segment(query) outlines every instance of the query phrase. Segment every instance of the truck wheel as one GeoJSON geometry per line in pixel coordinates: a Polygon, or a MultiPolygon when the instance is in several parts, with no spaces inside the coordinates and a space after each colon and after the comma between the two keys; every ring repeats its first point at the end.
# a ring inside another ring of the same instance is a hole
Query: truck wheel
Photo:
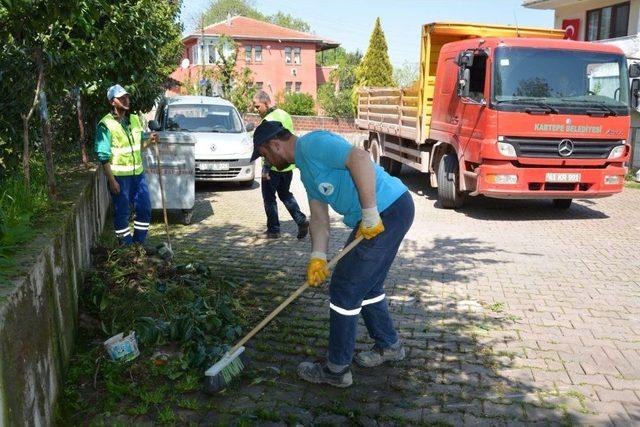
{"type": "Polygon", "coordinates": [[[446,154],[441,158],[438,168],[438,198],[443,208],[448,209],[453,209],[461,207],[463,204],[463,199],[464,195],[459,191],[459,170],[457,158],[455,154],[446,154]]]}
{"type": "Polygon", "coordinates": [[[572,199],[553,199],[552,203],[555,208],[560,209],[569,209],[572,203],[572,199]]]}
{"type": "Polygon", "coordinates": [[[402,163],[394,159],[386,158],[384,159],[388,159],[388,168],[389,169],[385,168],[391,176],[396,176],[396,177],[401,175],[402,163]]]}
{"type": "Polygon", "coordinates": [[[376,164],[380,165],[381,161],[380,150],[380,146],[378,141],[376,137],[372,138],[371,139],[369,145],[368,151],[370,155],[372,162],[376,164]]]}

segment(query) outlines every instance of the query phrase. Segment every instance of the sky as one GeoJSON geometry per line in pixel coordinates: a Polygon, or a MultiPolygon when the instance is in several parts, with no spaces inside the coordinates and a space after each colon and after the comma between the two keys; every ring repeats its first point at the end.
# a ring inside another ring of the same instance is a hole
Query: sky
{"type": "MultiPolygon", "coordinates": [[[[383,30],[387,41],[390,60],[395,67],[399,67],[406,63],[419,63],[419,54],[421,26],[427,23],[439,21],[452,22],[470,22],[514,25],[517,21],[518,26],[532,26],[552,28],[554,22],[552,10],[537,10],[521,7],[523,0],[334,0],[254,0],[253,5],[262,13],[270,15],[280,11],[290,14],[307,22],[311,27],[313,33],[338,42],[348,51],[366,51],[376,18],[380,17],[383,30]]],[[[210,5],[212,0],[183,0],[182,19],[186,32],[193,31],[199,15],[210,5]]]]}

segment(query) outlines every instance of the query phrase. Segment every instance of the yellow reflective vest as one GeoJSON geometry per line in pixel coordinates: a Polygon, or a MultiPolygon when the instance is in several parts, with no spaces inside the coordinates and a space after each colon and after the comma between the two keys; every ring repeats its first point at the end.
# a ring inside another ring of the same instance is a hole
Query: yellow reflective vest
{"type": "Polygon", "coordinates": [[[99,121],[109,129],[111,137],[111,149],[112,157],[110,161],[112,173],[117,176],[123,176],[138,175],[143,172],[143,168],[141,155],[143,127],[139,118],[135,113],[130,115],[129,133],[110,112],[99,121]]]}

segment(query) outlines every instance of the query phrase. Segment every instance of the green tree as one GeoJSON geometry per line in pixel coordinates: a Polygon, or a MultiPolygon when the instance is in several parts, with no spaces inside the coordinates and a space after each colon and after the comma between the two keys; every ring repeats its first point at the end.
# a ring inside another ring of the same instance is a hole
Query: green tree
{"type": "Polygon", "coordinates": [[[264,20],[264,15],[257,10],[254,6],[255,2],[251,0],[214,0],[204,13],[203,18],[205,26],[221,22],[227,19],[228,15],[235,16],[243,16],[260,20],[264,20]]]}
{"type": "Polygon", "coordinates": [[[364,86],[381,87],[393,85],[393,68],[389,59],[387,43],[380,22],[380,18],[376,18],[374,29],[371,35],[368,49],[356,70],[356,86],[360,87],[364,86]]]}
{"type": "Polygon", "coordinates": [[[252,100],[257,90],[254,84],[251,70],[248,68],[244,68],[238,75],[229,99],[236,107],[240,112],[245,113],[249,111],[252,105],[252,100]]]}
{"type": "Polygon", "coordinates": [[[279,11],[272,15],[266,15],[262,13],[255,8],[255,2],[251,0],[214,0],[203,14],[203,21],[205,26],[221,22],[227,19],[228,16],[243,16],[255,19],[300,31],[306,32],[310,32],[310,25],[301,19],[296,18],[289,14],[279,11]]]}
{"type": "MultiPolygon", "coordinates": [[[[50,194],[55,195],[53,158],[72,151],[65,143],[77,144],[79,127],[85,127],[92,132],[99,117],[109,109],[105,96],[107,87],[116,82],[124,84],[132,95],[134,108],[145,111],[150,109],[157,97],[162,93],[169,74],[174,70],[182,52],[181,27],[178,22],[179,2],[172,0],[124,0],[117,2],[102,0],[79,0],[72,2],[65,0],[0,0],[0,42],[3,46],[0,56],[0,93],[15,95],[0,100],[0,125],[1,157],[10,150],[23,152],[23,175],[30,173],[24,167],[30,157],[29,147],[35,148],[38,156],[44,155],[50,194]],[[35,127],[28,119],[35,104],[40,112],[40,127],[35,127]],[[84,107],[79,121],[76,109],[77,89],[80,89],[84,107]],[[16,130],[16,123],[23,123],[23,132],[16,130]],[[39,138],[43,144],[34,144],[39,138]]],[[[12,166],[7,163],[7,174],[15,173],[17,164],[12,166]]]]}
{"type": "Polygon", "coordinates": [[[313,97],[309,94],[305,93],[290,92],[285,94],[284,101],[278,104],[278,107],[288,112],[289,114],[294,115],[310,116],[315,114],[315,110],[313,97]]]}
{"type": "Polygon", "coordinates": [[[405,88],[413,86],[418,81],[419,75],[419,68],[417,63],[405,61],[402,66],[398,68],[394,68],[393,74],[393,78],[396,85],[400,87],[405,88]]]}
{"type": "Polygon", "coordinates": [[[354,117],[354,112],[351,100],[351,89],[341,90],[336,93],[334,84],[329,83],[321,86],[318,90],[318,103],[324,111],[326,115],[336,118],[350,118],[354,117]]]}
{"type": "Polygon", "coordinates": [[[278,11],[276,14],[266,17],[267,21],[276,25],[304,32],[310,32],[311,28],[309,24],[304,21],[289,14],[278,11]]]}

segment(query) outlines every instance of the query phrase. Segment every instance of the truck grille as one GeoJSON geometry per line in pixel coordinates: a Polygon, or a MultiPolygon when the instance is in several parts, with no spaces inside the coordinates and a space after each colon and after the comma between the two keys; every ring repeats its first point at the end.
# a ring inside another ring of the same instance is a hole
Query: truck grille
{"type": "Polygon", "coordinates": [[[561,156],[559,152],[559,146],[563,139],[557,138],[533,138],[505,137],[503,141],[514,146],[518,157],[557,158],[582,159],[603,159],[608,157],[612,149],[617,146],[624,143],[620,140],[573,139],[569,138],[573,145],[573,152],[568,156],[561,156]]]}

